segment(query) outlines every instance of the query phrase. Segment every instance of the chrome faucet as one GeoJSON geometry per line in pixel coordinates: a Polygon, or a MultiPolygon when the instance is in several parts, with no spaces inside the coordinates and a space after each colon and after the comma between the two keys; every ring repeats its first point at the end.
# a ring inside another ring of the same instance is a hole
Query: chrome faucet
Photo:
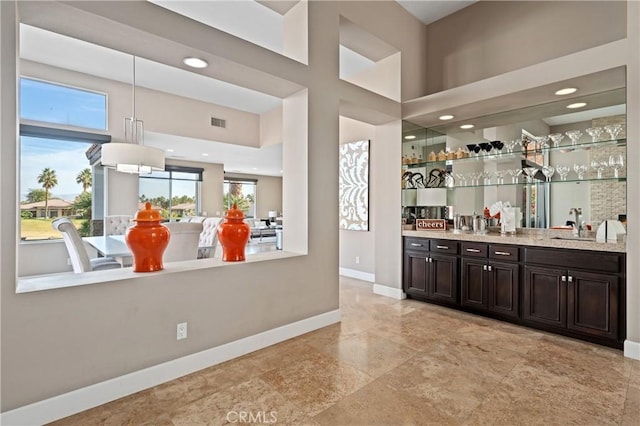
{"type": "Polygon", "coordinates": [[[575,215],[574,226],[574,234],[578,233],[577,234],[578,238],[582,236],[582,232],[584,228],[581,216],[582,214],[581,208],[571,208],[569,212],[569,214],[573,214],[575,215]]]}

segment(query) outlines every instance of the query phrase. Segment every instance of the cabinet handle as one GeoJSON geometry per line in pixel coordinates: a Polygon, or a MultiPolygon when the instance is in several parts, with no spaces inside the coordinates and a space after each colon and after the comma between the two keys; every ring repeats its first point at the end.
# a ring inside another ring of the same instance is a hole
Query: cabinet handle
{"type": "Polygon", "coordinates": [[[572,276],[568,276],[568,282],[573,282],[573,277],[572,276]]]}
{"type": "Polygon", "coordinates": [[[423,244],[413,243],[411,243],[411,246],[416,247],[423,247],[423,244]]]}
{"type": "Polygon", "coordinates": [[[492,267],[490,264],[488,267],[488,271],[492,271],[492,267]]]}
{"type": "Polygon", "coordinates": [[[483,270],[486,271],[487,269],[487,265],[483,265],[483,270]]]}
{"type": "Polygon", "coordinates": [[[496,256],[497,255],[510,256],[511,254],[512,253],[500,251],[495,251],[496,256]]]}
{"type": "Polygon", "coordinates": [[[563,282],[566,282],[566,276],[563,275],[561,278],[562,283],[563,282]]]}
{"type": "Polygon", "coordinates": [[[450,248],[447,246],[439,245],[435,246],[438,248],[436,249],[444,249],[448,250],[450,248]]]}
{"type": "Polygon", "coordinates": [[[467,252],[476,253],[480,253],[481,251],[482,250],[467,248],[466,250],[467,252]]]}
{"type": "Polygon", "coordinates": [[[429,263],[432,263],[432,258],[429,258],[429,263]]]}

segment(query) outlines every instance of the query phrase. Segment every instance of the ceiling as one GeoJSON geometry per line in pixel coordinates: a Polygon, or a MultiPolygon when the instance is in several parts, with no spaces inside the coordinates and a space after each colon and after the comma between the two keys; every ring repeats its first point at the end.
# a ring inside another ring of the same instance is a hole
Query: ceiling
{"type": "MultiPolygon", "coordinates": [[[[280,32],[283,24],[282,13],[286,13],[297,1],[245,1],[211,2],[151,0],[156,4],[232,34],[277,52],[282,52],[280,32]]],[[[129,84],[132,84],[132,57],[128,54],[26,25],[21,25],[20,56],[25,59],[129,84]]],[[[140,58],[136,58],[136,85],[148,88],[257,114],[263,113],[281,105],[282,99],[211,78],[188,69],[181,69],[140,58]]],[[[180,152],[166,152],[167,158],[225,164],[225,170],[251,174],[280,176],[282,167],[281,145],[260,149],[227,144],[216,141],[179,138],[180,152]]],[[[428,24],[475,2],[472,1],[413,1],[401,0],[397,2],[423,22],[428,24]]],[[[345,47],[340,47],[341,76],[347,76],[372,66],[372,61],[345,47]]],[[[146,133],[145,144],[166,150],[176,145],[176,137],[157,133],[146,133]]]]}

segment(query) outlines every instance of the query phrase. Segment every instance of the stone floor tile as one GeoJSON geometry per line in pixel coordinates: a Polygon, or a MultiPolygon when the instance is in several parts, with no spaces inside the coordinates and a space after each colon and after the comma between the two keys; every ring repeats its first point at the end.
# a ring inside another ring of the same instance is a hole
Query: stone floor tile
{"type": "Polygon", "coordinates": [[[324,410],[349,394],[354,392],[373,380],[370,376],[346,363],[337,360],[325,354],[318,353],[309,355],[288,366],[269,371],[259,376],[266,382],[299,407],[308,415],[312,416],[324,410]]]}

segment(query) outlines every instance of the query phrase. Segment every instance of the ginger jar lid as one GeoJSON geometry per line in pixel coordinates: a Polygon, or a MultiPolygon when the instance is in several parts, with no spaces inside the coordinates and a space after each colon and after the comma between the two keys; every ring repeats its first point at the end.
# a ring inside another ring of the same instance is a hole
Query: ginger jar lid
{"type": "Polygon", "coordinates": [[[162,217],[159,211],[155,209],[152,209],[152,206],[150,202],[145,202],[145,208],[138,211],[135,216],[133,220],[139,222],[151,222],[153,221],[158,222],[162,220],[162,217]]]}
{"type": "Polygon", "coordinates": [[[231,220],[243,220],[245,216],[244,215],[242,211],[243,210],[238,209],[236,203],[232,204],[232,208],[228,210],[225,216],[226,219],[231,220]]]}

